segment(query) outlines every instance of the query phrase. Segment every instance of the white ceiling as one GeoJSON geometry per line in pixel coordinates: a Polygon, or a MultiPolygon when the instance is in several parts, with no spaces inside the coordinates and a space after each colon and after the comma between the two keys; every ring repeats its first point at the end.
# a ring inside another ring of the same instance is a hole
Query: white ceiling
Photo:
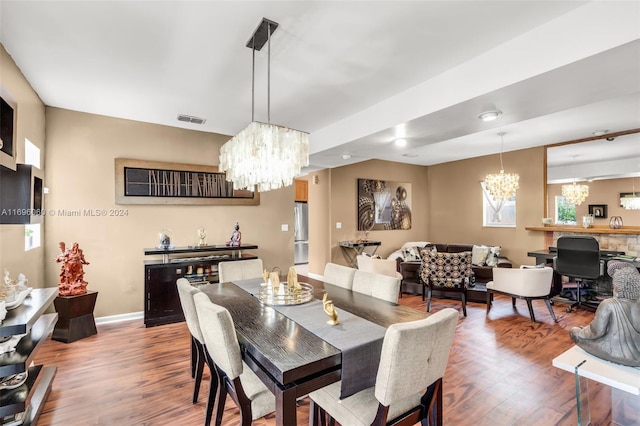
{"type": "MultiPolygon", "coordinates": [[[[0,41],[45,104],[49,106],[164,125],[234,135],[251,121],[251,50],[244,46],[263,16],[280,23],[271,40],[271,122],[311,132],[310,171],[377,158],[414,164],[428,165],[497,153],[501,148],[500,131],[505,131],[504,152],[587,137],[595,130],[607,129],[611,132],[640,128],[640,1],[328,1],[0,1],[0,41]],[[504,114],[497,120],[487,124],[476,117],[487,109],[500,109],[504,114]],[[204,126],[176,121],[178,113],[206,118],[204,126]],[[407,136],[408,146],[399,149],[391,143],[396,136],[407,136]]],[[[256,54],[256,120],[266,121],[266,48],[256,54]]],[[[597,152],[601,159],[613,150],[621,158],[635,157],[640,172],[640,138],[624,137],[633,142],[597,152]]],[[[580,162],[570,151],[563,154],[565,164],[580,162]]]]}

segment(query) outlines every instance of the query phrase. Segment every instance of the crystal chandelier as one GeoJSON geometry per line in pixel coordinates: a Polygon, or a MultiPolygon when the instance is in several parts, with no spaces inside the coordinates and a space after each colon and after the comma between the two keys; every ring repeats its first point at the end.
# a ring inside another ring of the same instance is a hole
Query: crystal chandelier
{"type": "MultiPolygon", "coordinates": [[[[575,179],[572,184],[568,184],[562,185],[562,196],[566,199],[569,204],[576,205],[580,205],[586,199],[589,194],[589,187],[586,185],[577,185],[575,179]]],[[[573,163],[575,166],[575,160],[576,156],[573,156],[573,163]]]]}
{"type": "Polygon", "coordinates": [[[504,171],[502,155],[504,140],[504,136],[507,132],[501,132],[497,135],[501,137],[501,143],[500,158],[501,168],[499,174],[490,174],[486,175],[485,180],[486,188],[487,190],[494,200],[505,200],[515,195],[516,191],[519,187],[519,175],[515,173],[505,173],[504,171]]]}
{"type": "Polygon", "coordinates": [[[270,37],[278,26],[276,22],[263,18],[247,45],[252,51],[252,122],[244,129],[221,147],[219,161],[219,170],[226,173],[226,180],[233,182],[235,189],[243,189],[256,190],[263,192],[287,186],[292,185],[295,176],[300,173],[302,167],[308,166],[309,156],[309,142],[307,133],[270,123],[270,50],[271,42],[270,37]],[[267,123],[254,121],[255,51],[260,49],[268,42],[267,103],[267,123]]]}

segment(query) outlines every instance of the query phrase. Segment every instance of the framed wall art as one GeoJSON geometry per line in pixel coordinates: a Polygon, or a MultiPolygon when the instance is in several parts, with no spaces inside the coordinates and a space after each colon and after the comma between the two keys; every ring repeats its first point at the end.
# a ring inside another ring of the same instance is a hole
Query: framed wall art
{"type": "Polygon", "coordinates": [[[150,161],[120,158],[115,158],[115,192],[116,204],[156,204],[179,205],[260,205],[259,191],[235,190],[232,183],[227,181],[224,173],[218,171],[217,167],[213,166],[150,161]]]}
{"type": "Polygon", "coordinates": [[[588,213],[594,217],[595,218],[606,218],[607,216],[607,205],[601,204],[589,204],[588,207],[588,213]]]}
{"type": "Polygon", "coordinates": [[[358,179],[358,215],[357,222],[359,231],[404,229],[411,229],[411,183],[369,179],[358,179]]]}

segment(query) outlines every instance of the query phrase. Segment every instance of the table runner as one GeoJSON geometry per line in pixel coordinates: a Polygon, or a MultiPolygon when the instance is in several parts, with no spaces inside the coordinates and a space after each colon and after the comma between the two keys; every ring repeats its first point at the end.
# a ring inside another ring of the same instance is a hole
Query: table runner
{"type": "MultiPolygon", "coordinates": [[[[307,303],[299,305],[279,306],[270,306],[306,329],[340,350],[342,354],[341,389],[341,399],[347,397],[367,388],[374,386],[376,378],[384,335],[387,329],[350,313],[337,306],[339,325],[331,326],[326,323],[328,318],[320,300],[315,299],[307,303]]],[[[257,297],[259,293],[260,285],[263,281],[260,277],[256,279],[238,280],[232,282],[245,291],[257,297]]]]}

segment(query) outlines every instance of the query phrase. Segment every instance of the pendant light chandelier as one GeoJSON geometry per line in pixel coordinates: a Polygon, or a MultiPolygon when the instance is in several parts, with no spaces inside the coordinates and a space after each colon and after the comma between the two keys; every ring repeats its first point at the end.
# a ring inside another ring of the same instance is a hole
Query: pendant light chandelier
{"type": "Polygon", "coordinates": [[[505,200],[515,195],[516,191],[519,187],[519,175],[515,173],[505,173],[504,170],[502,154],[504,143],[504,136],[507,132],[501,132],[497,134],[501,138],[500,162],[501,166],[499,174],[488,174],[485,178],[485,184],[487,190],[494,200],[505,200]]]}
{"type": "Polygon", "coordinates": [[[276,125],[270,123],[270,70],[271,36],[278,26],[276,22],[263,18],[247,45],[252,51],[252,122],[244,129],[221,147],[219,161],[219,170],[225,172],[227,181],[233,182],[235,189],[243,189],[256,190],[263,192],[288,186],[293,184],[294,177],[299,174],[302,167],[308,166],[309,156],[309,142],[307,133],[276,125]],[[255,52],[261,50],[265,43],[268,43],[267,66],[267,123],[255,121],[254,116],[255,82],[255,52]]]}
{"type": "MultiPolygon", "coordinates": [[[[573,184],[568,184],[562,185],[562,196],[566,199],[569,204],[576,205],[580,205],[588,197],[589,193],[589,188],[587,185],[577,184],[575,178],[573,184]]],[[[576,156],[573,156],[573,164],[575,167],[575,160],[576,156]]]]}

